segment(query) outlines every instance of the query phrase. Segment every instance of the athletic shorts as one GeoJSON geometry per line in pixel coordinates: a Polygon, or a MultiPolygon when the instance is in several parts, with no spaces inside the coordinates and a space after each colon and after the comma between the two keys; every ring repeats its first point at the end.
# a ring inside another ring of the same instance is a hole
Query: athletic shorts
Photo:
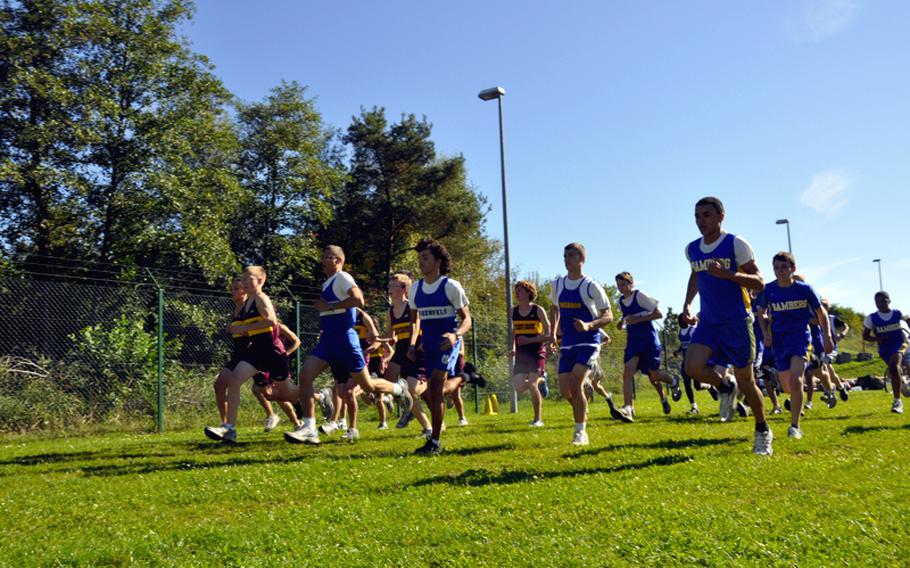
{"type": "Polygon", "coordinates": [[[456,376],[461,375],[464,369],[466,361],[464,356],[460,351],[455,363],[451,376],[456,376]]]}
{"type": "Polygon", "coordinates": [[[346,384],[350,377],[350,372],[348,371],[346,366],[336,361],[337,362],[330,363],[330,368],[333,379],[336,384],[346,384]]]}
{"type": "Polygon", "coordinates": [[[516,374],[520,374],[535,373],[542,374],[545,367],[546,359],[544,355],[537,350],[533,351],[527,350],[522,350],[519,348],[516,353],[513,371],[516,374]]]}
{"type": "Polygon", "coordinates": [[[624,364],[638,356],[637,370],[645,376],[649,376],[650,371],[659,369],[661,364],[661,349],[660,345],[652,343],[644,344],[627,344],[624,354],[624,364]]]}
{"type": "Polygon", "coordinates": [[[322,334],[311,355],[321,359],[330,365],[339,365],[347,370],[349,374],[361,371],[366,365],[357,334],[352,328],[343,334],[322,334]]]}
{"type": "Polygon", "coordinates": [[[242,360],[253,366],[256,370],[267,375],[268,379],[272,381],[282,381],[287,379],[290,374],[290,369],[289,360],[286,353],[280,353],[276,351],[273,345],[257,345],[253,344],[242,356],[242,360]]]}
{"type": "Polygon", "coordinates": [[[808,345],[796,343],[789,344],[783,343],[781,346],[775,345],[773,347],[774,356],[778,372],[789,371],[791,367],[791,360],[794,356],[799,357],[807,361],[809,360],[809,354],[808,345]]]}
{"type": "Polygon", "coordinates": [[[264,387],[268,386],[272,382],[269,377],[269,373],[257,372],[252,379],[255,385],[260,387],[264,387]]]}
{"type": "Polygon", "coordinates": [[[368,362],[368,370],[371,375],[375,375],[377,377],[382,377],[384,372],[385,367],[383,359],[380,357],[371,357],[368,362]]]}
{"type": "Polygon", "coordinates": [[[455,375],[455,369],[460,353],[462,339],[458,339],[455,345],[445,351],[442,350],[438,347],[442,340],[442,337],[431,337],[424,335],[423,347],[424,351],[423,360],[425,372],[427,376],[438,370],[445,370],[449,376],[455,375]]]}
{"type": "Polygon", "coordinates": [[[580,364],[586,366],[589,370],[593,368],[599,355],[599,346],[578,345],[580,346],[565,347],[561,348],[560,353],[558,367],[558,374],[570,373],[576,364],[580,364]]]}
{"type": "Polygon", "coordinates": [[[907,349],[907,343],[904,342],[899,345],[883,346],[879,348],[879,357],[887,364],[889,364],[892,357],[896,353],[900,355],[900,359],[902,360],[907,349]]]}
{"type": "Polygon", "coordinates": [[[747,318],[741,321],[729,323],[701,323],[696,327],[690,344],[701,344],[710,349],[712,353],[711,358],[719,364],[729,363],[738,369],[751,366],[755,357],[755,340],[751,323],[747,318]]]}

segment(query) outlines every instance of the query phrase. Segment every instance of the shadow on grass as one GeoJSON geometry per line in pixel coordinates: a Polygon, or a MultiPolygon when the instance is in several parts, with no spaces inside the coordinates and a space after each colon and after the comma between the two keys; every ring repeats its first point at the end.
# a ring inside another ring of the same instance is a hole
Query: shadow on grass
{"type": "Polygon", "coordinates": [[[611,444],[597,448],[592,448],[574,452],[565,452],[562,457],[567,458],[576,458],[576,457],[597,455],[606,452],[614,451],[633,448],[638,449],[658,449],[663,450],[686,449],[715,446],[735,445],[744,443],[746,438],[737,438],[730,437],[726,438],[699,438],[676,440],[662,440],[646,443],[611,444]]]}
{"type": "Polygon", "coordinates": [[[35,454],[0,460],[0,466],[12,465],[25,466],[48,465],[85,461],[116,459],[138,459],[152,457],[171,457],[177,454],[173,452],[151,452],[147,450],[137,449],[129,451],[108,449],[99,451],[59,452],[35,454]]]}
{"type": "Polygon", "coordinates": [[[862,434],[870,432],[896,430],[910,430],[910,423],[898,426],[861,426],[859,425],[846,427],[841,434],[844,436],[858,434],[862,434]]]}
{"type": "Polygon", "coordinates": [[[468,486],[505,485],[523,482],[575,477],[587,475],[615,473],[658,466],[668,466],[691,461],[691,456],[681,455],[672,455],[659,457],[644,461],[605,467],[595,467],[569,470],[536,472],[520,470],[508,470],[496,472],[480,469],[471,469],[457,475],[445,475],[433,477],[417,481],[412,485],[417,486],[439,485],[468,486]]]}

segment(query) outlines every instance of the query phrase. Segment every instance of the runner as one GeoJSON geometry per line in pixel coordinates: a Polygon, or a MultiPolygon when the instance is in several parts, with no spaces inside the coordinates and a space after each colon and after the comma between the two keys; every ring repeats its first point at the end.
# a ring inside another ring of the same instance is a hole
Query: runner
{"type": "Polygon", "coordinates": [[[740,237],[723,231],[724,207],[719,198],[707,197],[699,200],[695,206],[695,221],[703,237],[691,242],[684,250],[691,268],[682,314],[690,325],[696,322],[691,305],[696,295],[700,295],[701,309],[698,319],[699,325],[694,333],[685,360],[686,371],[692,379],[717,387],[723,414],[732,414],[737,388],[744,393],[754,416],[755,426],[753,453],[760,455],[771,455],[773,435],[765,419],[763,398],[755,383],[752,365],[755,353],[754,336],[752,332],[748,289],[762,291],[764,284],[750,245],[740,237]],[[735,384],[725,379],[714,367],[717,362],[734,364],[735,370],[735,384]]]}
{"type": "MultiPolygon", "coordinates": [[[[599,329],[614,320],[606,293],[601,285],[583,274],[582,270],[586,259],[585,248],[579,243],[570,243],[564,247],[563,259],[568,275],[557,278],[553,285],[551,295],[552,306],[551,311],[552,329],[560,331],[562,340],[558,367],[560,393],[572,407],[575,426],[572,444],[577,445],[589,445],[589,439],[586,429],[588,401],[583,392],[582,385],[598,358],[601,344],[599,329]]],[[[556,336],[550,339],[555,344],[556,336]]]]}

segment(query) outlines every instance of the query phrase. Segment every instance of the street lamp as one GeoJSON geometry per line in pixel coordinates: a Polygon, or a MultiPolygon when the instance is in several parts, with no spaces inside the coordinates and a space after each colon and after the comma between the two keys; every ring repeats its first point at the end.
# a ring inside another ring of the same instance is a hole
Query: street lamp
{"type": "MultiPolygon", "coordinates": [[[[513,335],[512,308],[512,293],[510,264],[508,218],[504,146],[503,113],[502,99],[505,94],[504,88],[499,86],[482,90],[477,96],[484,101],[497,100],[498,106],[501,177],[503,217],[506,297],[508,330],[507,345],[507,351],[511,350],[513,335]]],[[[513,386],[512,391],[511,412],[517,413],[518,409],[517,392],[513,386]]],[[[513,362],[510,356],[509,361],[509,381],[511,385],[513,373],[513,362]]]]}
{"type": "Polygon", "coordinates": [[[880,257],[879,259],[873,259],[873,263],[877,263],[878,267],[878,272],[880,287],[880,291],[883,291],[882,276],[881,261],[880,257]]]}
{"type": "Polygon", "coordinates": [[[777,225],[786,225],[787,233],[788,247],[788,251],[792,256],[792,249],[790,231],[790,224],[789,220],[785,218],[786,219],[778,219],[776,222],[777,225]]]}

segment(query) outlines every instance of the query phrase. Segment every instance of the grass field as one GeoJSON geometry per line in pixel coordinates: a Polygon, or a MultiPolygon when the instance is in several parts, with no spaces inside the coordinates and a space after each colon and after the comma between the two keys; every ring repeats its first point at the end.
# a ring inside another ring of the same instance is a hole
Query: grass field
{"type": "Polygon", "coordinates": [[[656,399],[644,396],[638,406],[639,421],[631,426],[610,421],[603,401],[591,407],[589,447],[572,447],[569,405],[548,402],[545,409],[546,428],[530,430],[527,406],[520,415],[470,416],[471,426],[457,427],[451,414],[442,456],[420,459],[409,454],[419,445],[415,430],[379,432],[364,422],[361,441],[352,447],[332,436],[319,448],[286,445],[278,432],[267,434],[252,426],[240,428],[240,444],[226,447],[206,440],[199,429],[172,433],[47,439],[0,437],[0,565],[203,565],[208,566],[553,565],[833,565],[906,566],[910,561],[910,418],[889,413],[889,396],[880,391],[856,393],[832,410],[816,407],[804,421],[804,440],[786,440],[786,417],[772,416],[776,455],[767,459],[751,455],[752,419],[722,425],[708,396],[699,399],[704,415],[687,417],[680,402],[668,418],[660,414],[656,399]]]}

